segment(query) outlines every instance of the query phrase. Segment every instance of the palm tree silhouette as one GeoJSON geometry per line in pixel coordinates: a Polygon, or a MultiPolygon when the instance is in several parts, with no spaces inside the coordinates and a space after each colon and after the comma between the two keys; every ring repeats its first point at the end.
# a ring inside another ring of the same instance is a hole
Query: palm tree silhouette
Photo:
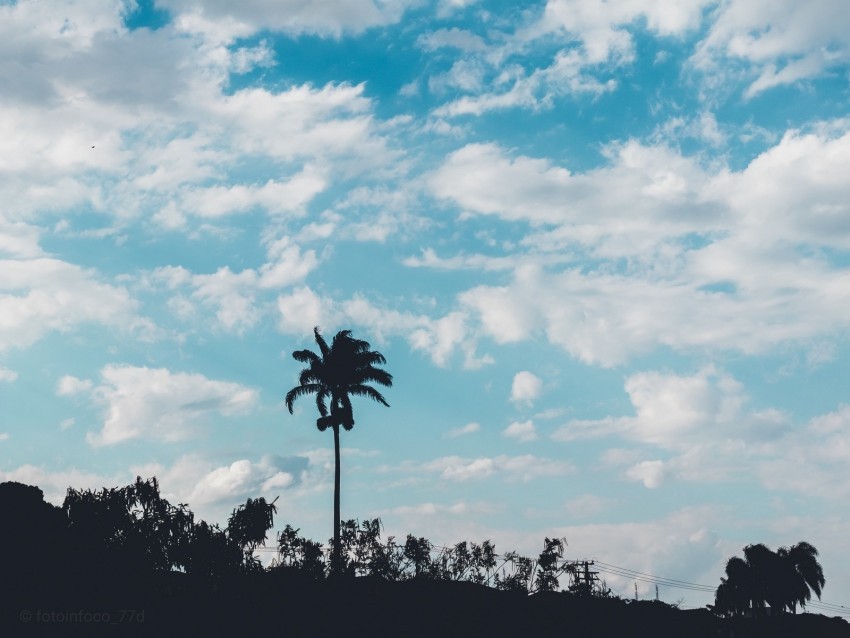
{"type": "Polygon", "coordinates": [[[723,613],[740,614],[750,611],[756,615],[764,615],[767,611],[765,605],[769,605],[771,614],[777,614],[787,608],[796,613],[797,604],[805,607],[813,592],[820,598],[825,581],[822,568],[817,560],[818,552],[811,544],[802,541],[789,548],[783,547],[774,552],[763,544],[748,545],[744,549],[744,559],[733,557],[726,562],[726,574],[716,592],[715,607],[723,613]]]}
{"type": "Polygon", "coordinates": [[[389,407],[382,394],[368,383],[376,383],[388,387],[392,387],[392,375],[374,366],[386,363],[384,356],[376,351],[372,351],[369,342],[352,338],[350,330],[338,331],[329,347],[316,326],[313,332],[321,354],[317,354],[310,350],[298,350],[292,355],[295,360],[308,365],[299,374],[299,385],[291,389],[286,395],[285,400],[288,410],[292,413],[294,400],[301,396],[315,393],[317,406],[320,416],[315,424],[320,431],[332,428],[334,435],[335,467],[334,488],[334,538],[331,568],[333,573],[341,572],[340,515],[340,458],[339,425],[350,431],[354,425],[350,396],[365,396],[389,407]],[[330,412],[327,404],[330,400],[330,412]]]}
{"type": "Polygon", "coordinates": [[[789,548],[781,547],[776,553],[783,558],[796,577],[794,590],[796,595],[788,601],[795,615],[797,603],[805,608],[806,604],[811,598],[812,591],[820,599],[825,580],[822,567],[817,559],[818,550],[804,540],[789,548]]]}

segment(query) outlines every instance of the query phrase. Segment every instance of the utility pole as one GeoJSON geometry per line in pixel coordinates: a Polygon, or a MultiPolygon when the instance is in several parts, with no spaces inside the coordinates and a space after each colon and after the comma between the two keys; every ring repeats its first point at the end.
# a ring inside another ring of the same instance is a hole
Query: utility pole
{"type": "Polygon", "coordinates": [[[658,601],[659,599],[659,591],[657,583],[655,586],[655,600],[658,601]]]}
{"type": "Polygon", "coordinates": [[[571,565],[569,572],[573,580],[573,583],[570,588],[572,591],[588,595],[592,594],[594,590],[594,584],[599,581],[598,572],[589,570],[591,566],[594,565],[594,561],[585,561],[577,561],[571,565]]]}
{"type": "Polygon", "coordinates": [[[637,601],[638,599],[638,594],[636,580],[634,583],[634,592],[635,592],[634,596],[634,600],[637,601]]]}

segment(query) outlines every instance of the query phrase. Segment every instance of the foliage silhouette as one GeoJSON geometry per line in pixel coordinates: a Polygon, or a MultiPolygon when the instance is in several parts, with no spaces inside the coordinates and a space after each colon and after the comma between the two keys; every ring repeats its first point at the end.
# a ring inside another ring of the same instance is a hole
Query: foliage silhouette
{"type": "Polygon", "coordinates": [[[369,384],[376,383],[388,387],[392,387],[392,375],[374,366],[386,364],[384,356],[379,352],[370,350],[369,342],[353,338],[349,329],[337,333],[329,346],[316,327],[314,331],[315,340],[320,350],[319,355],[309,350],[298,350],[292,355],[295,360],[308,365],[299,374],[299,385],[291,389],[286,395],[285,400],[288,410],[292,414],[294,401],[304,395],[315,394],[317,407],[320,415],[316,423],[321,432],[330,427],[334,434],[335,469],[334,482],[334,534],[331,565],[334,572],[341,572],[343,550],[340,533],[340,456],[339,427],[350,430],[355,426],[350,396],[364,396],[389,407],[383,395],[369,384]],[[327,404],[329,400],[330,412],[327,404]]]}
{"type": "Polygon", "coordinates": [[[751,615],[764,617],[769,610],[774,615],[790,609],[795,615],[798,603],[804,608],[814,592],[819,599],[825,582],[822,567],[817,559],[818,551],[809,543],[802,541],[789,548],[783,547],[774,552],[762,544],[747,545],[744,549],[744,558],[733,557],[728,560],[725,568],[726,576],[721,578],[721,582],[716,591],[714,610],[720,614],[730,616],[751,615]]]}
{"type": "MultiPolygon", "coordinates": [[[[390,536],[384,541],[380,519],[348,520],[341,525],[344,569],[358,578],[332,579],[331,559],[319,544],[304,538],[288,524],[277,537],[278,560],[265,570],[252,555],[263,544],[276,512],[275,503],[253,498],[233,510],[225,529],[196,520],[186,504],[174,506],[161,497],[156,479],[138,479],[130,486],[93,491],[69,489],[62,509],[46,504],[39,488],[15,483],[0,483],[0,567],[4,584],[15,584],[0,600],[0,635],[56,634],[89,636],[98,633],[91,624],[27,625],[23,612],[78,614],[67,610],[111,611],[113,620],[121,619],[126,611],[139,624],[108,628],[122,635],[245,635],[282,629],[294,635],[334,635],[415,636],[450,635],[476,636],[559,635],[568,632],[590,636],[684,636],[706,638],[719,636],[834,637],[850,635],[847,621],[809,614],[758,618],[721,618],[707,610],[680,610],[659,601],[627,601],[598,590],[586,596],[559,590],[559,578],[578,566],[563,558],[564,542],[547,538],[536,561],[511,552],[500,556],[490,541],[438,547],[423,537],[408,535],[402,544],[390,536]],[[334,598],[333,613],[327,613],[327,599],[334,598]]],[[[765,564],[786,574],[797,573],[817,595],[825,584],[814,547],[801,543],[773,554],[780,562],[769,563],[771,552],[752,546],[745,559],[731,559],[726,582],[737,583],[734,565],[765,564]]],[[[800,589],[787,588],[787,596],[806,599],[800,589]]]]}

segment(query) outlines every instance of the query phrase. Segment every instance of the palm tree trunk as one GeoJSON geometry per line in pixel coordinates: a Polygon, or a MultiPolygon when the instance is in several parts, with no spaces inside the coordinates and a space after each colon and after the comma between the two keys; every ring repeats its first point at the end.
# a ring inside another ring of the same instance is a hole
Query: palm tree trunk
{"type": "Polygon", "coordinates": [[[341,554],[340,525],[340,457],[339,424],[333,424],[334,438],[335,458],[334,493],[334,545],[331,565],[333,574],[338,575],[342,573],[341,554]]]}

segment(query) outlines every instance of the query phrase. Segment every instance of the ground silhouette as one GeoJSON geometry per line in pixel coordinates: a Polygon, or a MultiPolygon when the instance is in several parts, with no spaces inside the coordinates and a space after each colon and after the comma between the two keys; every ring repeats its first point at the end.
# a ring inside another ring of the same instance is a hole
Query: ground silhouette
{"type": "Polygon", "coordinates": [[[380,538],[380,520],[343,522],[341,540],[347,565],[333,576],[320,544],[303,538],[288,525],[278,537],[279,559],[266,569],[251,554],[273,524],[274,504],[255,498],[234,509],[225,529],[196,520],[186,505],[173,506],[160,496],[157,480],[138,478],[134,484],[95,492],[70,489],[62,509],[46,503],[39,488],[18,483],[0,483],[0,566],[3,589],[0,601],[0,636],[56,635],[87,636],[108,635],[250,635],[257,632],[302,636],[350,635],[389,636],[694,636],[850,637],[850,625],[842,619],[805,614],[758,618],[740,617],[722,618],[706,609],[681,610],[661,602],[623,600],[602,586],[594,590],[557,591],[559,578],[568,575],[558,557],[563,546],[549,538],[536,562],[509,552],[502,557],[511,567],[498,578],[492,544],[460,543],[433,558],[429,541],[409,535],[404,543],[380,538]]]}

